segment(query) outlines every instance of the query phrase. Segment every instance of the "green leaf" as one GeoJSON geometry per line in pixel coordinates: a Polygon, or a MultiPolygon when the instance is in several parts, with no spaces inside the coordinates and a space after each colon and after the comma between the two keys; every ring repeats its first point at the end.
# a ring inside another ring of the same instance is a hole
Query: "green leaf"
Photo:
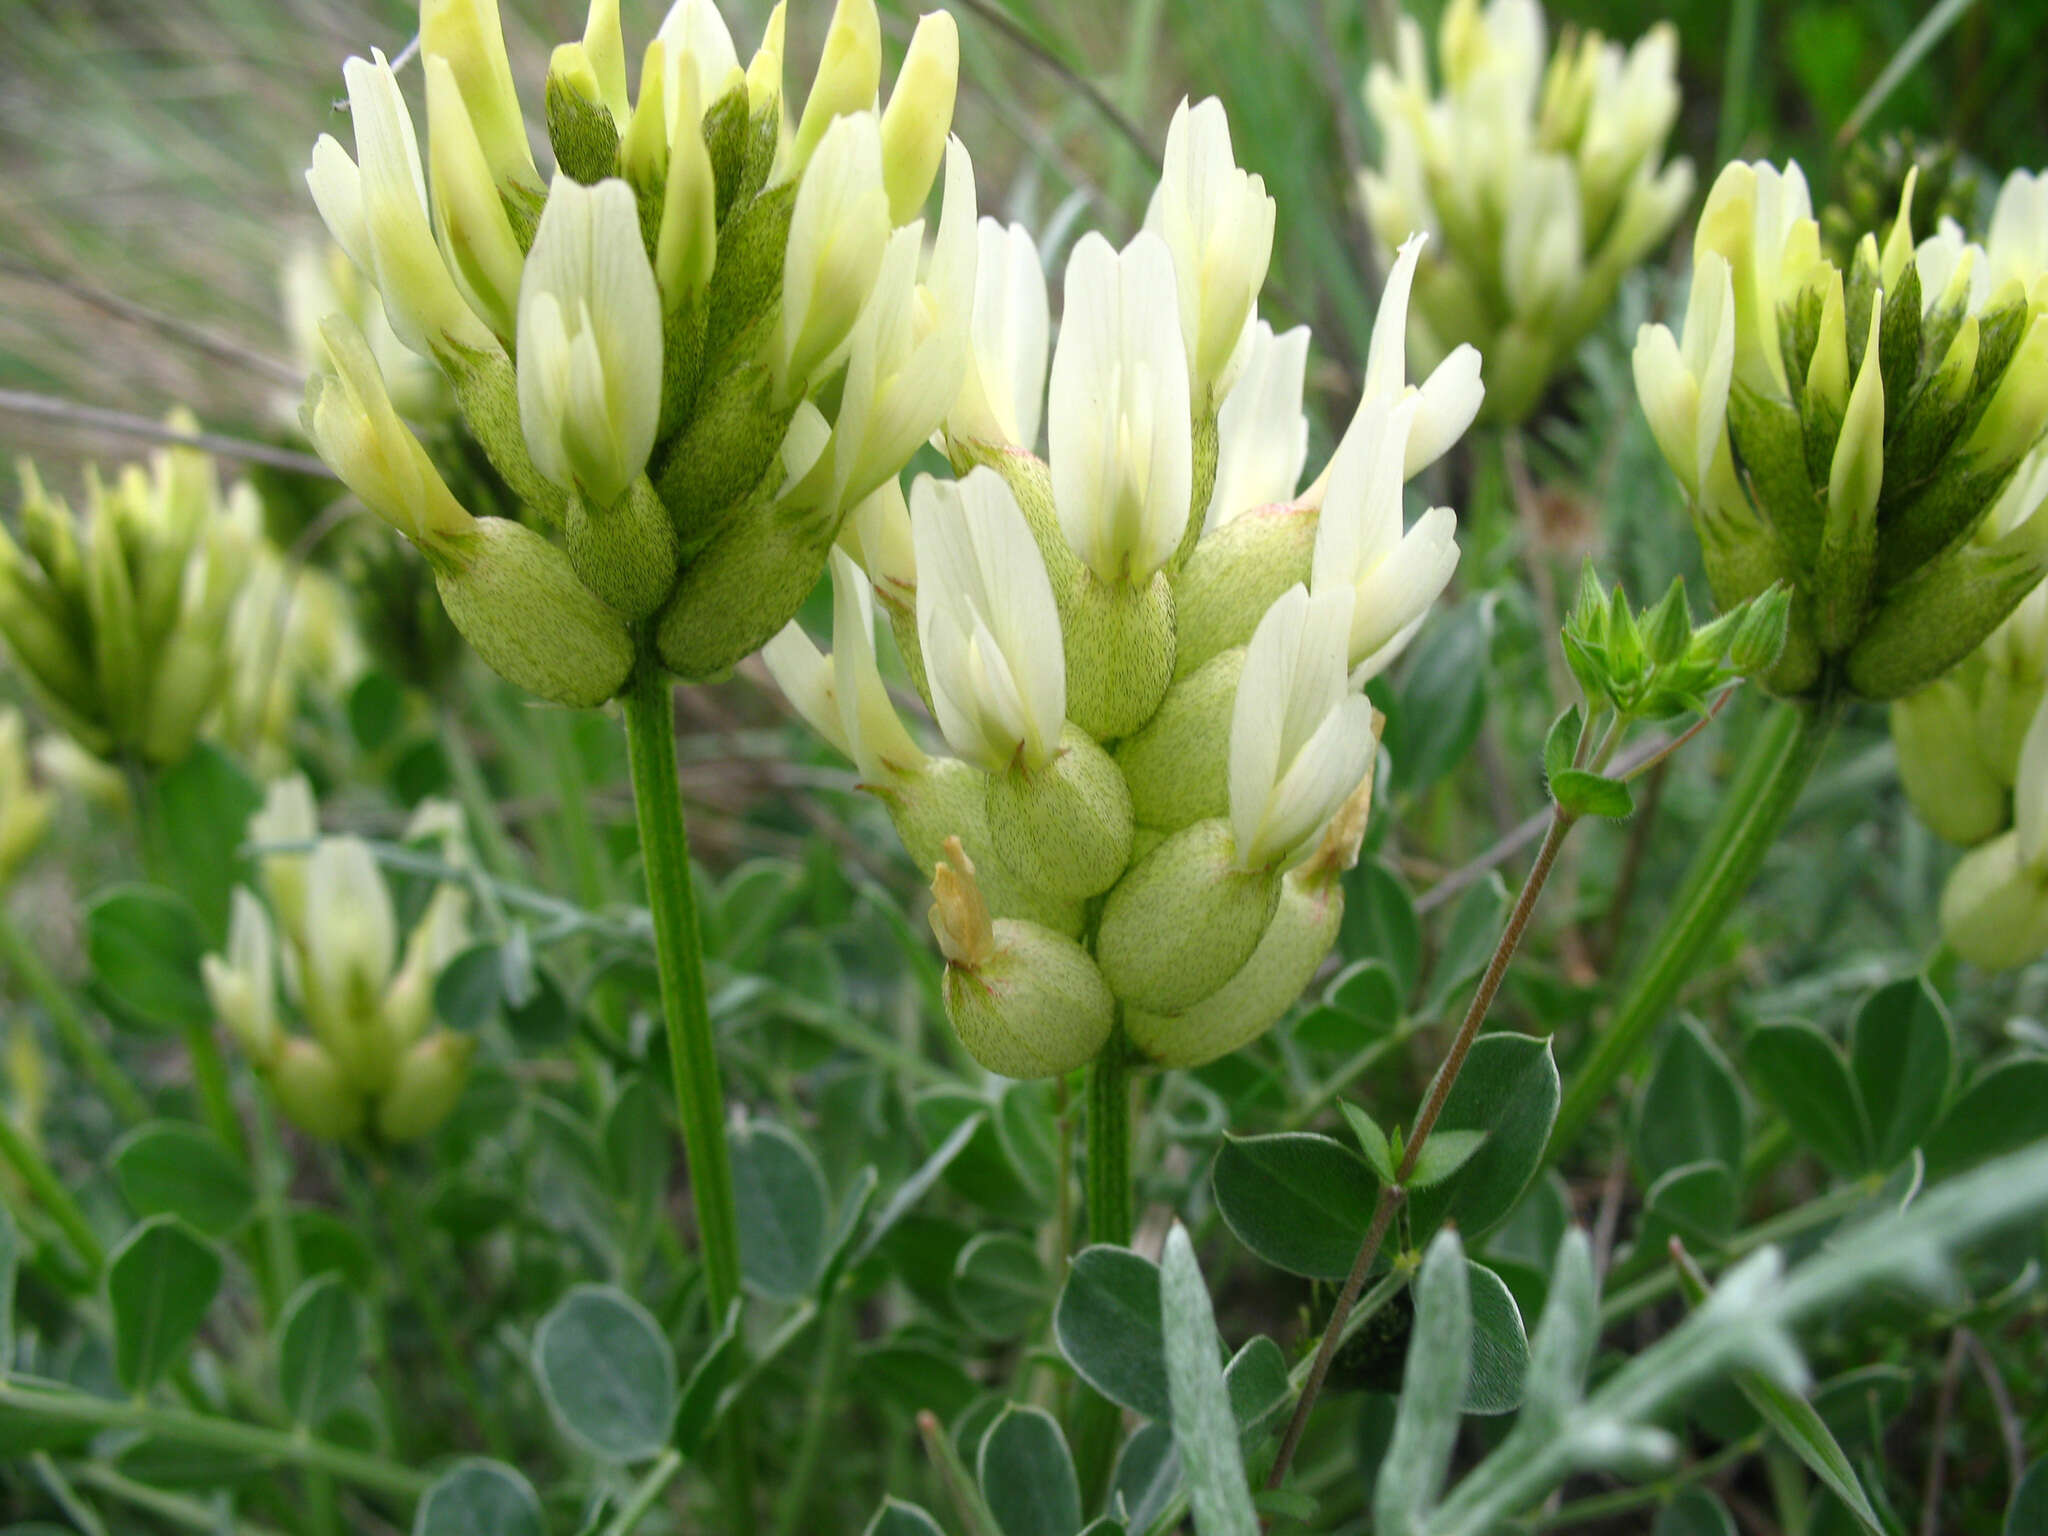
{"type": "Polygon", "coordinates": [[[927,1335],[907,1331],[861,1348],[855,1356],[854,1378],[860,1382],[863,1399],[872,1395],[899,1407],[907,1414],[930,1410],[949,1423],[978,1398],[979,1388],[963,1364],[963,1352],[951,1336],[942,1341],[927,1335]]]}
{"type": "Polygon", "coordinates": [[[1488,1132],[1485,1144],[1454,1174],[1437,1186],[1411,1194],[1408,1204],[1412,1229],[1419,1241],[1446,1219],[1454,1219],[1466,1241],[1474,1241],[1510,1213],[1542,1163],[1543,1151],[1557,1113],[1561,1085],[1548,1041],[1512,1033],[1491,1033],[1477,1038],[1434,1131],[1478,1130],[1488,1132]]]}
{"type": "Polygon", "coordinates": [[[1054,1312],[1054,1333],[1060,1349],[1082,1379],[1115,1404],[1163,1422],[1170,1416],[1164,1357],[1159,1270],[1149,1260],[1125,1248],[1094,1244],[1076,1255],[1054,1312]]]}
{"type": "Polygon", "coordinates": [[[888,1496],[864,1531],[863,1536],[945,1536],[944,1530],[922,1508],[888,1496]]]}
{"type": "Polygon", "coordinates": [[[1308,1133],[1285,1133],[1249,1138],[1224,1137],[1211,1178],[1219,1211],[1246,1248],[1275,1267],[1310,1278],[1336,1280],[1346,1277],[1370,1222],[1379,1184],[1365,1160],[1331,1138],[1308,1133]]]}
{"type": "Polygon", "coordinates": [[[1247,1450],[1253,1449],[1273,1432],[1291,1408],[1295,1397],[1285,1356],[1273,1339],[1261,1334],[1248,1341],[1224,1368],[1224,1381],[1242,1442],[1247,1450]]]}
{"type": "Polygon", "coordinates": [[[1666,1032],[1655,1062],[1636,1101],[1632,1149],[1640,1176],[1647,1184],[1683,1165],[1713,1161],[1732,1171],[1741,1169],[1745,1143],[1745,1115],[1739,1084],[1732,1068],[1695,1019],[1681,1015],[1666,1032]]]}
{"type": "Polygon", "coordinates": [[[1702,1488],[1690,1488],[1681,1491],[1659,1512],[1652,1536],[1737,1536],[1737,1528],[1728,1510],[1714,1494],[1702,1488]]]}
{"type": "Polygon", "coordinates": [[[1372,1504],[1375,1530],[1401,1532],[1412,1530],[1437,1502],[1459,1430],[1460,1411],[1468,1380],[1472,1325],[1468,1291],[1468,1270],[1456,1232],[1446,1229],[1430,1243],[1415,1289],[1416,1311],[1391,1441],[1380,1468],[1372,1504]]]}
{"type": "Polygon", "coordinates": [[[201,741],[182,762],[151,779],[149,787],[151,837],[163,859],[163,875],[191,903],[206,933],[225,936],[232,887],[247,876],[246,862],[239,854],[248,820],[261,806],[262,794],[250,777],[212,744],[201,741]]]}
{"type": "Polygon", "coordinates": [[[1734,1373],[1734,1382],[1784,1443],[1837,1496],[1871,1536],[1885,1536],[1885,1529],[1872,1507],[1849,1460],[1813,1404],[1758,1371],[1746,1370],[1734,1373]]]}
{"type": "Polygon", "coordinates": [[[1371,1117],[1363,1109],[1348,1101],[1340,1101],[1339,1107],[1359,1144],[1369,1166],[1382,1184],[1393,1184],[1396,1180],[1396,1170],[1390,1145],[1385,1134],[1371,1117]]]}
{"type": "Polygon", "coordinates": [[[2033,1461],[2022,1477],[2006,1512],[2002,1536],[2032,1536],[2036,1533],[2048,1530],[2048,1455],[2033,1461]]]}
{"type": "Polygon", "coordinates": [[[123,884],[96,898],[86,912],[86,948],[98,996],[122,1022],[158,1031],[209,1027],[212,1022],[212,1007],[201,980],[201,958],[209,948],[199,918],[182,897],[159,887],[123,884]]]}
{"type": "Polygon", "coordinates": [[[1007,1232],[985,1232],[977,1235],[960,1253],[951,1280],[955,1305],[975,1333],[992,1340],[1021,1337],[1044,1312],[1052,1285],[1034,1244],[1020,1235],[1007,1232]]]}
{"type": "Polygon", "coordinates": [[[577,1015],[562,985],[549,967],[536,964],[526,973],[531,992],[522,998],[506,988],[505,1019],[508,1032],[524,1052],[539,1054],[561,1047],[574,1037],[577,1027],[577,1015]]]}
{"type": "Polygon", "coordinates": [[[356,1380],[364,1344],[364,1325],[361,1304],[337,1275],[329,1274],[305,1282],[288,1301],[279,1331],[278,1363],[281,1397],[294,1423],[305,1428],[317,1425],[356,1380]]]}
{"type": "Polygon", "coordinates": [[[716,1419],[720,1396],[745,1345],[740,1332],[743,1302],[735,1299],[708,1350],[689,1374],[682,1389],[671,1429],[671,1444],[683,1455],[694,1458],[716,1419]]]}
{"type": "Polygon", "coordinates": [[[478,942],[457,953],[440,972],[434,984],[435,1015],[450,1029],[463,1033],[474,1033],[485,1027],[498,1013],[503,1003],[503,966],[500,948],[492,942],[478,942]]]}
{"type": "Polygon", "coordinates": [[[133,1393],[145,1392],[182,1358],[211,1305],[222,1279],[222,1262],[216,1250],[171,1215],[151,1217],[132,1229],[110,1256],[106,1280],[108,1301],[113,1315],[117,1374],[123,1386],[133,1393]]]}
{"type": "Polygon", "coordinates": [[[430,1486],[417,1505],[411,1536],[547,1536],[547,1528],[538,1498],[525,1478],[514,1469],[496,1461],[469,1459],[456,1463],[430,1486]]]}
{"type": "Polygon", "coordinates": [[[1394,873],[1376,860],[1366,859],[1345,878],[1346,898],[1338,948],[1340,953],[1374,959],[1384,964],[1394,977],[1400,999],[1404,1002],[1413,995],[1420,969],[1421,939],[1419,919],[1406,887],[1394,873]]]}
{"type": "Polygon", "coordinates": [[[184,1122],[160,1121],[141,1126],[117,1143],[110,1158],[115,1184],[137,1217],[173,1214],[206,1236],[224,1237],[242,1225],[254,1207],[254,1190],[248,1174],[237,1158],[208,1133],[184,1122]]]}
{"type": "Polygon", "coordinates": [[[1012,1404],[1004,1409],[981,1442],[977,1472],[982,1494],[1004,1536],[1073,1536],[1083,1521],[1080,1489],[1072,1457],[1056,1420],[1038,1407],[1012,1404]]]}
{"type": "Polygon", "coordinates": [[[1017,1171],[1037,1199],[1049,1205],[1056,1197],[1058,1174],[1058,1132],[1045,1082],[1013,1082],[1006,1086],[998,1102],[994,1119],[999,1141],[1011,1166],[1017,1171]]]}
{"type": "Polygon", "coordinates": [[[864,1262],[888,1234],[924,1197],[945,1173],[951,1164],[984,1129],[986,1114],[977,1113],[968,1116],[956,1125],[932,1154],[897,1190],[875,1217],[851,1261],[856,1266],[864,1262]]]}
{"type": "Polygon", "coordinates": [[[793,1133],[771,1121],[749,1120],[729,1133],[743,1275],[750,1288],[772,1299],[795,1300],[811,1293],[824,1262],[830,1217],[829,1197],[822,1172],[810,1151],[793,1133]]]}
{"type": "Polygon", "coordinates": [[[1412,800],[1463,761],[1478,734],[1486,703],[1495,597],[1482,593],[1446,613],[1440,612],[1420,638],[1403,673],[1396,708],[1389,712],[1387,746],[1399,774],[1398,793],[1412,800]]]}
{"type": "Polygon", "coordinates": [[[1258,1536],[1259,1527],[1244,1469],[1238,1422],[1234,1416],[1216,1346],[1217,1330],[1209,1295],[1185,1228],[1176,1222],[1167,1235],[1160,1268],[1166,1363],[1174,1438],[1188,1488],[1195,1529],[1202,1536],[1258,1536]]]}
{"type": "Polygon", "coordinates": [[[1490,871],[1460,898],[1451,918],[1431,973],[1429,996],[1423,1010],[1431,1015],[1448,1013],[1463,1000],[1466,989],[1484,972],[1497,946],[1509,900],[1504,884],[1497,873],[1490,871]]]}
{"type": "Polygon", "coordinates": [[[1876,1166],[1887,1169],[1898,1162],[1932,1130],[1952,1086],[1956,1054],[1953,1028],[1939,997],[1921,978],[1908,978],[1875,991],[1858,1012],[1851,1035],[1850,1056],[1852,1070],[1870,1126],[1876,1166]]]}
{"type": "Polygon", "coordinates": [[[607,1462],[630,1463],[655,1455],[667,1443],[678,1406],[675,1356],[668,1340],[651,1315],[627,1294],[611,1286],[580,1285],[571,1289],[541,1321],[533,1337],[532,1354],[535,1374],[556,1423],[570,1439],[607,1462]]]}
{"type": "Polygon", "coordinates": [[[1602,774],[1579,769],[1567,769],[1550,777],[1550,787],[1553,798],[1562,810],[1573,815],[1594,815],[1610,819],[1626,819],[1634,810],[1633,794],[1627,783],[1602,774]]]}
{"type": "Polygon", "coordinates": [[[861,1228],[879,1187],[880,1177],[876,1168],[871,1164],[862,1167],[855,1175],[833,1223],[816,1289],[821,1302],[830,1298],[851,1260],[861,1236],[861,1228]]]}
{"type": "Polygon", "coordinates": [[[945,1142],[960,1124],[977,1115],[982,1116],[979,1128],[945,1167],[944,1182],[964,1198],[1004,1220],[1025,1224],[1036,1223],[1048,1209],[1010,1158],[994,1123],[992,1100],[968,1089],[943,1087],[922,1092],[913,1104],[913,1116],[927,1143],[936,1147],[945,1142]]]}
{"type": "Polygon", "coordinates": [[[14,1346],[13,1313],[20,1247],[18,1231],[11,1215],[4,1206],[0,1206],[0,1377],[4,1377],[13,1367],[14,1346]]]}
{"type": "Polygon", "coordinates": [[[671,1132],[664,1106],[665,1098],[648,1072],[625,1076],[603,1118],[599,1137],[612,1186],[626,1207],[636,1212],[652,1208],[659,1200],[670,1171],[671,1132]]]}
{"type": "Polygon", "coordinates": [[[1855,1085],[1839,1051],[1827,1037],[1810,1025],[1796,1021],[1760,1026],[1751,1033],[1745,1045],[1745,1059],[1758,1094],[1784,1117],[1796,1139],[1816,1152],[1838,1175],[1851,1176],[1867,1165],[1869,1137],[1855,1085]]]}
{"type": "Polygon", "coordinates": [[[2048,1057],[2017,1057],[1982,1071],[1957,1099],[1925,1142],[1928,1180],[1940,1180],[1990,1158],[2048,1136],[2048,1057]]]}
{"type": "Polygon", "coordinates": [[[1365,959],[1348,966],[1332,979],[1324,993],[1325,1002],[1332,1007],[1382,1029],[1390,1028],[1398,1021],[1402,1000],[1402,983],[1386,962],[1376,959],[1365,959]]]}
{"type": "Polygon", "coordinates": [[[1111,1476],[1110,1508],[1121,1500],[1130,1530],[1147,1533],[1161,1519],[1181,1489],[1181,1467],[1169,1425],[1155,1422],[1141,1425],[1120,1450],[1111,1476]]]}
{"type": "Polygon", "coordinates": [[[1476,1154],[1486,1141],[1487,1133],[1483,1130],[1453,1130],[1436,1132],[1422,1145],[1406,1187],[1411,1191],[1428,1188],[1441,1182],[1459,1170],[1476,1154]]]}
{"type": "Polygon", "coordinates": [[[1469,1261],[1467,1277],[1472,1319],[1470,1367],[1460,1408],[1468,1414],[1495,1415],[1513,1412],[1522,1405],[1531,1354],[1520,1311],[1501,1277],[1485,1265],[1469,1261]]]}
{"type": "Polygon", "coordinates": [[[1546,735],[1543,750],[1543,761],[1546,780],[1554,780],[1558,775],[1571,769],[1583,730],[1583,714],[1578,704],[1573,704],[1556,717],[1546,735]]]}
{"type": "Polygon", "coordinates": [[[1733,1173],[1719,1162],[1710,1161],[1683,1165],[1670,1170],[1651,1185],[1644,1198],[1645,1213],[1637,1251],[1659,1260],[1673,1234],[1691,1245],[1713,1249],[1722,1246],[1733,1231],[1738,1213],[1739,1194],[1733,1173]]]}

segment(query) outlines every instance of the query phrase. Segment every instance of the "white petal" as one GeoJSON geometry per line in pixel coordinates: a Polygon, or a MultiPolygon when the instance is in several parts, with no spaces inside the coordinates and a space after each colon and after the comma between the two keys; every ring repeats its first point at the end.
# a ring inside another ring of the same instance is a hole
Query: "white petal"
{"type": "Polygon", "coordinates": [[[1414,275],[1427,235],[1416,233],[1403,242],[1382,291],[1370,341],[1360,409],[1366,401],[1396,397],[1406,386],[1405,342],[1408,306],[1414,275]]]}
{"type": "Polygon", "coordinates": [[[1418,403],[1406,450],[1404,477],[1410,479],[1448,450],[1469,428],[1483,403],[1484,387],[1481,378],[1481,354],[1469,344],[1461,344],[1440,362],[1417,391],[1418,403]]]}
{"type": "Polygon", "coordinates": [[[832,660],[823,654],[798,622],[793,621],[762,647],[761,656],[778,688],[809,726],[849,758],[853,755],[842,725],[835,692],[835,673],[832,660]]]}
{"type": "Polygon", "coordinates": [[[1267,322],[1257,321],[1247,348],[1243,369],[1220,408],[1218,425],[1219,447],[1215,483],[1204,526],[1211,530],[1254,508],[1292,499],[1300,480],[1308,445],[1308,425],[1301,408],[1310,331],[1299,326],[1276,338],[1267,322]]]}
{"type": "Polygon", "coordinates": [[[879,670],[875,651],[873,591],[865,575],[844,552],[835,548],[831,555],[834,596],[834,689],[844,736],[864,780],[881,783],[892,773],[910,773],[922,765],[926,757],[899,719],[879,670]]]}

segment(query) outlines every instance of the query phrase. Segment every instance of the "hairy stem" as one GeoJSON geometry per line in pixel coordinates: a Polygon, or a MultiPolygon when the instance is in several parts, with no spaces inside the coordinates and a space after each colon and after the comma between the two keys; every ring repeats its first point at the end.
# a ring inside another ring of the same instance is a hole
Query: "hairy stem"
{"type": "Polygon", "coordinates": [[[1836,700],[1814,705],[1779,703],[1750,747],[1657,938],[1641,962],[1624,997],[1565,1092],[1546,1158],[1552,1163],[1575,1142],[1620,1075],[1636,1057],[1654,1026],[1666,1015],[1680,987],[1752,881],[1821,755],[1843,710],[1836,700]]]}
{"type": "Polygon", "coordinates": [[[1556,808],[1536,858],[1452,1044],[1435,1077],[1407,1143],[1393,1183],[1382,1186],[1369,1227],[1337,1299],[1266,1483],[1269,1490],[1281,1487],[1343,1336],[1345,1325],[1377,1257],[1422,1150],[1440,1116],[1492,1004],[1576,817],[1556,808]]]}
{"type": "Polygon", "coordinates": [[[1132,1115],[1128,1048],[1119,1029],[1087,1070],[1086,1151],[1086,1215],[1089,1242],[1127,1245],[1135,1224],[1135,1203],[1131,1165],[1132,1115]]]}

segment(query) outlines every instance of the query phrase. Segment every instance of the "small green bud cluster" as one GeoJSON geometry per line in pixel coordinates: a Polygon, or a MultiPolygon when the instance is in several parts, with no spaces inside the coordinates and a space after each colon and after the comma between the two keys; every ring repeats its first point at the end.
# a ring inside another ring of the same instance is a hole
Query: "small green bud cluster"
{"type": "Polygon", "coordinates": [[[1400,16],[1392,61],[1371,67],[1364,97],[1382,138],[1381,164],[1360,177],[1366,212],[1377,242],[1388,257],[1410,230],[1427,230],[1439,243],[1416,274],[1410,334],[1418,351],[1431,361],[1468,342],[1488,358],[1487,417],[1500,423],[1520,423],[1534,409],[1552,376],[1607,311],[1623,276],[1665,239],[1693,194],[1694,175],[1688,159],[1659,164],[1679,109],[1675,30],[1659,23],[1627,51],[1596,33],[1566,34],[1546,63],[1545,15],[1534,0],[1451,0],[1437,32],[1441,91],[1432,95],[1423,33],[1412,17],[1400,16]]]}
{"type": "Polygon", "coordinates": [[[888,481],[850,518],[834,556],[833,651],[828,657],[793,623],[763,653],[797,711],[855,763],[933,887],[949,1019],[976,1060],[1006,1076],[1058,1075],[1094,1058],[1118,1031],[1150,1062],[1187,1067],[1229,1052],[1271,1027],[1310,981],[1338,934],[1342,888],[1365,830],[1380,723],[1361,689],[1414,635],[1457,562],[1453,513],[1437,507],[1404,529],[1402,484],[1461,434],[1479,408],[1478,356],[1466,347],[1417,389],[1405,383],[1404,296],[1421,244],[1405,244],[1374,333],[1361,408],[1321,477],[1301,490],[1308,438],[1301,407],[1308,332],[1277,336],[1255,316],[1273,230],[1262,182],[1235,166],[1222,108],[1211,100],[1176,113],[1146,227],[1121,252],[1092,232],[1073,247],[1045,408],[1049,453],[1036,456],[1050,307],[1030,236],[983,221],[968,375],[944,435],[955,478],[919,476],[906,496],[888,481]],[[933,754],[899,716],[876,659],[878,607],[948,748],[933,754]]]}
{"type": "Polygon", "coordinates": [[[54,807],[54,796],[37,786],[30,776],[24,721],[20,710],[0,705],[0,894],[5,890],[38,847],[49,826],[54,807]]]}
{"type": "Polygon", "coordinates": [[[1856,139],[1837,168],[1837,198],[1820,211],[1820,228],[1824,248],[1839,264],[1848,265],[1863,234],[1880,226],[1898,207],[1908,176],[1915,178],[1915,206],[1937,227],[1945,218],[1959,223],[1972,217],[1980,195],[1977,175],[1962,163],[1953,141],[1922,142],[1910,131],[1856,139]]]}
{"type": "Polygon", "coordinates": [[[612,698],[644,655],[689,678],[718,676],[777,632],[812,587],[847,513],[903,467],[960,392],[977,256],[972,165],[949,131],[957,76],[957,34],[943,11],[920,21],[886,106],[880,103],[882,47],[874,0],[839,0],[804,110],[792,125],[782,100],[783,6],[746,68],[712,0],[677,0],[643,55],[633,95],[617,0],[592,0],[584,36],[552,54],[544,110],[556,170],[545,182],[535,166],[494,0],[424,0],[420,29],[428,130],[424,154],[393,70],[380,55],[345,66],[357,154],[324,136],[307,179],[330,231],[380,301],[392,336],[440,372],[466,426],[522,508],[522,520],[471,516],[403,419],[376,345],[345,312],[326,317],[302,418],[318,451],[365,503],[422,548],[452,622],[492,668],[542,699],[586,707],[612,698]],[[922,210],[943,162],[946,195],[929,252],[922,210]]]}
{"type": "Polygon", "coordinates": [[[1915,174],[1909,170],[1897,215],[1883,242],[1865,232],[1846,271],[1824,257],[1800,167],[1734,163],[1722,170],[1701,214],[1682,344],[1663,326],[1645,326],[1634,353],[1637,389],[1656,438],[1687,494],[1717,601],[1730,607],[1782,580],[1795,592],[1788,644],[1768,683],[1792,697],[1842,689],[1865,698],[1894,699],[1923,687],[1977,648],[2048,572],[2048,517],[2037,516],[2039,493],[1991,540],[1974,537],[2048,427],[2048,177],[2016,173],[2004,184],[1983,246],[1946,218],[1916,249],[1911,233],[1915,174]]]}
{"type": "Polygon", "coordinates": [[[475,1041],[434,1023],[434,988],[441,971],[470,943],[467,891],[454,883],[437,886],[401,947],[395,902],[369,847],[356,837],[320,837],[312,792],[303,777],[276,781],[249,826],[263,899],[240,885],[233,891],[227,949],[201,963],[204,983],[218,1018],[238,1042],[288,1118],[307,1134],[325,1141],[396,1144],[424,1137],[444,1120],[462,1094],[475,1041]],[[304,1024],[303,1033],[290,1028],[291,1015],[304,1024]]]}
{"type": "Polygon", "coordinates": [[[1606,593],[1590,561],[1583,567],[1579,593],[1560,635],[1565,658],[1594,713],[1610,708],[1625,720],[1661,721],[1708,711],[1712,695],[1737,679],[1762,676],[1774,666],[1785,643],[1792,601],[1789,589],[1776,586],[1701,626],[1694,626],[1682,578],[1675,578],[1661,600],[1637,613],[1619,584],[1606,593]]]}
{"type": "MultiPolygon", "coordinates": [[[[84,516],[47,491],[26,459],[19,466],[22,494],[18,537],[0,527],[0,635],[34,698],[58,726],[92,754],[162,766],[182,761],[215,711],[233,664],[230,642],[246,576],[262,545],[261,518],[253,490],[241,483],[224,497],[208,454],[175,446],[155,453],[149,469],[127,465],[111,485],[89,472],[84,516]]],[[[188,413],[177,412],[168,419],[181,433],[198,430],[188,413]]]]}

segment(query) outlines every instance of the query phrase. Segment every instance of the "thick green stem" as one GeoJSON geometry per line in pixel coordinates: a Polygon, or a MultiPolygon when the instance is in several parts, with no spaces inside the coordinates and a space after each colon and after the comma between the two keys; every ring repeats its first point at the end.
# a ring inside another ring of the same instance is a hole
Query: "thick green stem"
{"type": "Polygon", "coordinates": [[[377,1456],[314,1439],[300,1432],[273,1430],[215,1416],[153,1406],[143,1401],[102,1398],[59,1386],[29,1385],[17,1379],[0,1383],[0,1405],[36,1422],[137,1431],[181,1444],[222,1451],[259,1460],[274,1460],[328,1472],[341,1479],[410,1503],[424,1493],[430,1481],[426,1475],[377,1456]]]}
{"type": "Polygon", "coordinates": [[[1132,1116],[1129,1053],[1120,1029],[1087,1070],[1086,1153],[1086,1213],[1089,1242],[1127,1245],[1135,1224],[1135,1201],[1131,1165],[1132,1116]]]}
{"type": "Polygon", "coordinates": [[[630,769],[652,918],[676,1104],[681,1125],[712,1316],[723,1317],[740,1292],[739,1248],[731,1169],[723,1123],[724,1100],[703,975],[703,961],[676,760],[671,686],[665,673],[651,658],[643,660],[622,699],[628,738],[630,769]]]}
{"type": "Polygon", "coordinates": [[[1748,889],[1823,752],[1843,709],[1841,701],[1812,705],[1778,703],[1750,747],[1658,935],[1638,967],[1626,994],[1567,1089],[1549,1146],[1548,1160],[1553,1162],[1576,1141],[1618,1077],[1633,1062],[1734,906],[1748,889]]]}
{"type": "Polygon", "coordinates": [[[4,907],[0,904],[0,959],[48,1016],[63,1044],[120,1120],[130,1126],[141,1124],[151,1116],[147,1103],[96,1036],[72,1000],[41,958],[34,952],[4,907]]]}

